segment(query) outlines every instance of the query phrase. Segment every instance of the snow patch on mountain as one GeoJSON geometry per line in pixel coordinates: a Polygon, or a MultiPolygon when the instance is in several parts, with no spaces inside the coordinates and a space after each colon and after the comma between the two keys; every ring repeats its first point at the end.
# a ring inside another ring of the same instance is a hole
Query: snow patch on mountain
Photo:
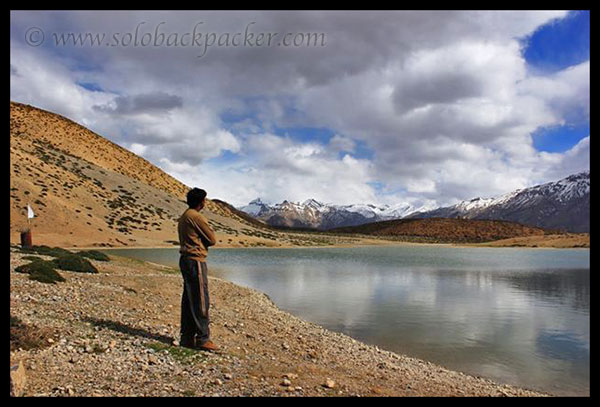
{"type": "Polygon", "coordinates": [[[263,211],[268,209],[268,205],[262,202],[260,198],[257,198],[249,203],[248,205],[238,208],[239,209],[253,216],[257,216],[263,211]]]}
{"type": "Polygon", "coordinates": [[[312,227],[322,229],[327,229],[340,226],[352,226],[372,222],[401,218],[417,210],[427,210],[432,208],[426,207],[418,208],[406,203],[394,205],[356,204],[346,205],[338,205],[330,203],[324,203],[312,198],[301,202],[294,202],[286,200],[280,203],[269,205],[258,198],[243,207],[237,208],[247,213],[270,224],[278,225],[312,227]]]}
{"type": "Polygon", "coordinates": [[[447,217],[462,217],[472,219],[490,219],[509,220],[540,227],[552,228],[577,232],[589,232],[589,205],[590,183],[589,170],[581,173],[572,175],[560,180],[513,191],[495,198],[477,198],[467,201],[463,201],[455,205],[432,210],[416,212],[406,216],[412,218],[447,217]]]}
{"type": "Polygon", "coordinates": [[[449,207],[435,208],[429,206],[415,207],[408,203],[399,203],[395,205],[356,204],[346,205],[339,205],[321,202],[315,199],[308,199],[302,202],[285,201],[272,205],[268,205],[258,198],[239,209],[272,225],[324,229],[347,226],[354,226],[367,223],[403,218],[434,217],[481,219],[497,219],[510,220],[541,227],[565,229],[572,231],[589,231],[589,195],[590,191],[589,170],[560,180],[510,192],[499,197],[470,199],[449,207]]]}

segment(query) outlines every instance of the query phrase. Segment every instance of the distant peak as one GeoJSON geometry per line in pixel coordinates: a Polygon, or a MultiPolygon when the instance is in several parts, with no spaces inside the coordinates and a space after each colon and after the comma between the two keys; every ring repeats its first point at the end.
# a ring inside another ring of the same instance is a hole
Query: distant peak
{"type": "Polygon", "coordinates": [[[303,202],[302,205],[306,206],[311,205],[316,205],[320,206],[324,205],[320,202],[316,200],[311,198],[312,199],[308,199],[303,202]]]}
{"type": "Polygon", "coordinates": [[[589,170],[587,170],[570,176],[565,179],[576,179],[585,178],[589,178],[590,174],[589,170]]]}

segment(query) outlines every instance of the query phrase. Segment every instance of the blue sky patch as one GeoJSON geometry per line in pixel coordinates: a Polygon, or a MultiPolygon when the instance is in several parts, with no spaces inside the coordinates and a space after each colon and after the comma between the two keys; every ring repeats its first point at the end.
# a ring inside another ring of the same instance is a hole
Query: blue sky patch
{"type": "Polygon", "coordinates": [[[77,82],[77,86],[78,85],[90,91],[97,92],[95,91],[101,92],[105,91],[97,83],[89,82],[77,82]]]}
{"type": "Polygon", "coordinates": [[[356,147],[354,152],[353,155],[355,158],[373,160],[375,155],[375,154],[374,150],[369,147],[365,141],[361,140],[354,140],[355,144],[356,142],[356,147]]]}
{"type": "MultiPolygon", "coordinates": [[[[290,137],[294,141],[305,143],[314,142],[324,145],[328,145],[331,140],[338,133],[328,128],[302,127],[279,128],[275,127],[275,135],[290,137]]],[[[355,145],[354,151],[341,151],[337,154],[339,159],[348,154],[357,159],[367,159],[371,160],[374,156],[374,152],[364,141],[360,140],[352,139],[355,145]]]]}
{"type": "Polygon", "coordinates": [[[565,18],[553,21],[541,27],[530,36],[523,40],[526,45],[523,52],[523,56],[531,67],[543,73],[552,73],[586,61],[590,59],[590,14],[588,9],[581,11],[571,11],[565,18]]]}
{"type": "Polygon", "coordinates": [[[320,144],[327,144],[329,141],[336,133],[331,130],[326,128],[304,127],[289,127],[285,128],[275,127],[274,132],[276,135],[289,137],[293,140],[305,143],[312,142],[316,142],[320,144]]]}
{"type": "Polygon", "coordinates": [[[543,151],[555,153],[559,153],[567,151],[577,144],[582,139],[590,135],[590,126],[588,121],[587,123],[578,125],[568,125],[547,127],[538,129],[532,134],[534,146],[538,151],[543,151]]]}
{"type": "Polygon", "coordinates": [[[209,163],[221,165],[229,164],[229,165],[238,163],[240,158],[240,154],[234,153],[228,150],[224,150],[218,157],[211,158],[206,161],[209,163]]]}

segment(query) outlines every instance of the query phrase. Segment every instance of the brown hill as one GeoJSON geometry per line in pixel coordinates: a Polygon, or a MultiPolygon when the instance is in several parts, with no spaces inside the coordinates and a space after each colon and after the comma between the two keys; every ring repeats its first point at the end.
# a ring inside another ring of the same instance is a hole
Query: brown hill
{"type": "Polygon", "coordinates": [[[188,188],[182,183],[157,168],[146,160],[142,158],[65,117],[27,105],[11,102],[10,128],[11,140],[11,145],[23,146],[23,142],[31,142],[40,147],[49,147],[57,151],[68,152],[70,156],[85,157],[86,161],[101,167],[140,181],[151,186],[169,193],[175,197],[183,199],[188,188]]]}
{"type": "MultiPolygon", "coordinates": [[[[165,246],[177,243],[176,221],[187,206],[184,201],[188,187],[144,159],[74,122],[62,116],[27,105],[10,102],[10,181],[11,185],[10,226],[10,238],[13,243],[19,242],[19,232],[28,226],[26,215],[27,204],[31,205],[36,215],[31,224],[35,244],[66,246],[165,246]]],[[[338,243],[332,238],[325,242],[315,241],[313,236],[276,232],[260,223],[242,216],[225,202],[209,200],[204,212],[217,234],[220,246],[281,246],[338,243]]]]}
{"type": "Polygon", "coordinates": [[[581,233],[577,234],[571,233],[564,233],[562,234],[549,234],[541,236],[528,236],[505,239],[477,244],[477,246],[496,247],[529,247],[552,248],[590,248],[590,233],[581,233]]]}
{"type": "Polygon", "coordinates": [[[358,226],[338,228],[331,230],[332,232],[397,237],[426,241],[468,243],[483,242],[525,236],[542,236],[547,232],[543,229],[527,226],[517,223],[506,221],[438,218],[429,218],[427,219],[405,219],[377,222],[358,226]]]}

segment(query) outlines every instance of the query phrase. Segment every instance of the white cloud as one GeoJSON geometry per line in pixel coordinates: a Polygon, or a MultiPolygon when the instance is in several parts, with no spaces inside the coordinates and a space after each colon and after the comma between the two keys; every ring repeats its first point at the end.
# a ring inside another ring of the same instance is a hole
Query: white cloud
{"type": "Polygon", "coordinates": [[[322,201],[346,204],[358,202],[377,202],[374,189],[366,183],[372,180],[372,166],[370,162],[345,155],[340,158],[327,152],[323,147],[313,143],[299,143],[269,134],[252,136],[247,142],[248,148],[242,157],[232,165],[224,165],[217,162],[208,162],[196,167],[179,166],[164,160],[165,168],[191,186],[196,185],[206,189],[209,196],[225,199],[232,204],[240,206],[259,196],[267,202],[280,202],[284,200],[303,201],[308,195],[322,201]]]}
{"type": "Polygon", "coordinates": [[[11,75],[11,99],[63,114],[72,119],[87,126],[94,126],[97,122],[97,114],[93,111],[92,106],[108,102],[114,96],[101,92],[95,92],[88,90],[77,84],[81,77],[77,72],[73,72],[68,69],[66,61],[62,58],[51,55],[41,50],[35,53],[11,42],[11,64],[16,74],[11,75]]]}
{"type": "MultiPolygon", "coordinates": [[[[384,72],[367,72],[352,78],[345,78],[330,86],[311,89],[303,94],[302,106],[319,119],[321,125],[334,127],[343,133],[366,142],[376,153],[374,162],[376,178],[392,188],[405,188],[409,194],[425,196],[443,205],[481,195],[492,196],[529,186],[536,182],[553,180],[556,173],[547,159],[534,148],[531,135],[537,128],[564,123],[575,112],[582,112],[589,117],[589,62],[543,78],[535,76],[528,72],[516,41],[510,37],[502,42],[481,41],[460,42],[437,49],[428,49],[415,52],[401,64],[389,65],[384,72]],[[339,100],[361,101],[354,104],[338,104],[339,100]],[[390,83],[396,86],[391,94],[385,91],[390,83]]],[[[406,199],[409,195],[405,194],[397,199],[406,199]]]]}
{"type": "Polygon", "coordinates": [[[142,156],[143,156],[146,150],[147,150],[147,146],[137,143],[132,143],[129,147],[128,149],[137,155],[142,156]]]}
{"type": "MultiPolygon", "coordinates": [[[[124,146],[156,163],[163,157],[190,162],[196,164],[207,158],[217,157],[225,151],[238,152],[241,144],[232,133],[222,128],[217,112],[203,106],[183,106],[183,98],[164,92],[151,90],[147,93],[132,92],[130,97],[106,91],[91,91],[77,84],[85,74],[68,69],[66,60],[43,52],[33,52],[15,45],[11,49],[11,64],[16,74],[11,75],[11,99],[58,113],[78,122],[124,146]]],[[[128,95],[128,88],[123,88],[120,93],[128,95]]]]}
{"type": "Polygon", "coordinates": [[[569,67],[550,76],[533,76],[519,84],[517,89],[523,94],[529,95],[545,102],[548,106],[560,119],[583,120],[589,119],[590,107],[590,91],[589,87],[590,77],[590,62],[588,61],[577,65],[569,67]]]}
{"type": "Polygon", "coordinates": [[[565,12],[413,12],[270,12],[77,13],[11,12],[11,98],[65,115],[141,155],[189,185],[205,185],[210,195],[241,205],[258,196],[272,201],[316,199],[334,203],[397,202],[449,204],[476,196],[492,196],[589,168],[589,137],[565,153],[541,153],[533,147],[531,135],[536,129],[576,120],[589,120],[589,61],[545,77],[530,72],[522,56],[520,40],[535,31],[540,25],[565,16],[565,12]],[[32,26],[65,31],[128,31],[144,20],[147,28],[166,20],[165,30],[183,30],[199,21],[217,31],[238,30],[252,20],[260,30],[281,32],[306,31],[327,32],[327,46],[321,49],[244,48],[211,50],[203,59],[197,59],[198,49],[170,48],[31,48],[21,41],[26,28],[32,26]],[[327,128],[336,133],[329,141],[309,142],[274,134],[276,129],[295,126],[327,128]],[[358,145],[372,151],[373,158],[355,159],[358,145]],[[103,91],[89,91],[76,83],[97,83],[103,91]],[[237,154],[235,160],[217,160],[226,151],[237,154]],[[238,122],[223,119],[223,114],[240,118],[238,122]]]}

